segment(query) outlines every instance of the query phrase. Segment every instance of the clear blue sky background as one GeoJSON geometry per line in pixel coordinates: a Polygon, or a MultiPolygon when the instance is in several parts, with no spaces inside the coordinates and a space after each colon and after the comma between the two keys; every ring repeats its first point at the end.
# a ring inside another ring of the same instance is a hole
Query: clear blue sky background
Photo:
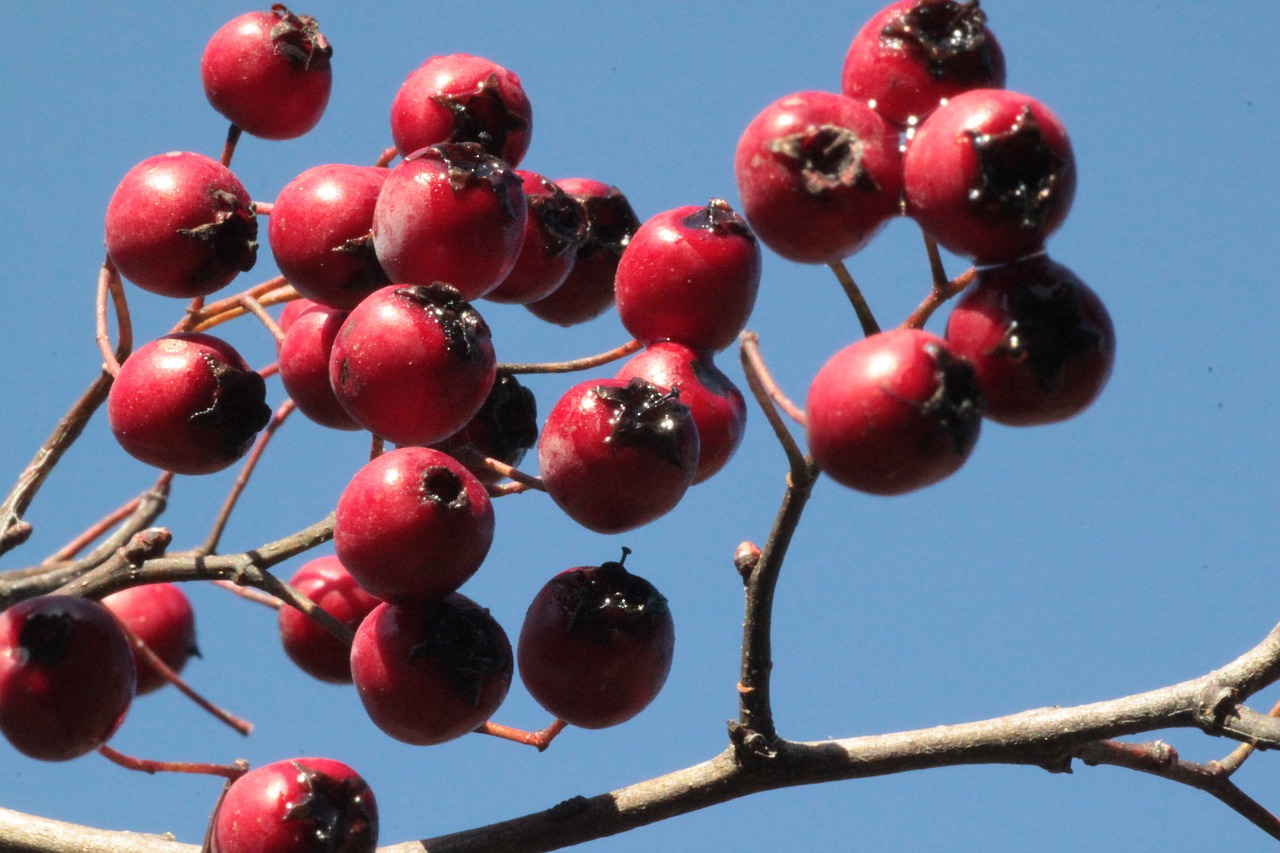
{"type": "MultiPolygon", "coordinates": [[[[1028,431],[988,425],[968,466],[938,487],[897,499],[870,498],[820,483],[778,589],[775,648],[776,717],[782,734],[800,740],[877,733],[1111,698],[1198,676],[1247,650],[1280,619],[1275,551],[1280,477],[1276,355],[1280,12],[1273,0],[1037,3],[990,0],[984,6],[1007,55],[1009,87],[1039,97],[1061,116],[1072,136],[1081,175],[1074,210],[1049,249],[1103,295],[1118,328],[1119,363],[1103,399],[1074,422],[1028,431]]],[[[784,458],[756,411],[738,459],[660,522],[623,536],[596,536],[559,517],[544,495],[531,494],[498,501],[498,538],[486,566],[463,590],[489,608],[514,638],[530,598],[553,572],[635,551],[628,565],[669,596],[679,641],[668,687],[646,714],[613,731],[568,731],[546,754],[478,736],[427,749],[388,740],[369,723],[351,689],[322,685],[291,669],[277,646],[274,614],[213,589],[193,589],[205,657],[187,668],[192,683],[258,726],[242,740],[169,691],[139,700],[113,744],[123,751],[160,758],[255,763],[317,753],[348,761],[370,779],[382,807],[384,842],[421,838],[542,809],[574,794],[594,794],[704,760],[725,746],[725,720],[734,716],[742,590],[730,557],[740,540],[763,541],[783,488],[784,458]]],[[[316,0],[296,10],[316,14],[335,47],[333,101],[317,130],[296,142],[243,141],[233,166],[256,199],[269,200],[301,170],[323,162],[370,162],[389,140],[388,106],[403,77],[433,53],[484,54],[521,74],[536,114],[528,167],[554,177],[594,177],[622,187],[641,217],[720,195],[736,201],[731,159],[740,130],[771,100],[797,90],[837,88],[846,44],[877,2],[639,3],[355,4],[316,0]]],[[[6,173],[0,242],[6,304],[0,315],[0,479],[11,481],[96,370],[92,302],[106,202],[119,178],[139,159],[177,148],[218,155],[226,125],[203,100],[197,65],[206,38],[243,7],[231,4],[53,3],[0,5],[0,159],[6,173]]],[[[1269,840],[1205,794],[1123,770],[1078,767],[1073,776],[1009,767],[946,770],[765,794],[586,846],[591,850],[1263,850],[1269,840]]],[[[219,782],[128,773],[93,755],[62,765],[37,764],[0,743],[0,804],[71,821],[199,838],[219,782]]],[[[323,518],[368,450],[364,437],[327,432],[297,418],[280,434],[223,541],[228,552],[263,543],[323,518]]],[[[783,388],[799,400],[824,359],[858,335],[855,319],[827,270],[788,264],[769,254],[753,326],[783,388]]],[[[154,474],[119,451],[99,415],[32,507],[36,536],[2,565],[32,563],[152,481],[154,474]]],[[[929,275],[917,230],[904,219],[850,262],[882,324],[895,324],[925,295],[929,275]]],[[[595,353],[626,340],[614,315],[568,331],[546,327],[517,307],[484,305],[502,361],[548,360],[595,353]]],[[[167,521],[181,548],[199,542],[234,473],[178,481],[167,521]]],[[[183,306],[135,291],[131,302],[140,341],[167,331],[183,306]]],[[[1280,809],[1280,758],[1258,754],[1238,776],[1247,791],[1280,809]]],[[[273,360],[269,338],[254,323],[240,322],[225,332],[259,366],[273,360]]],[[[517,683],[497,719],[535,729],[547,719],[517,683]]],[[[1219,758],[1233,746],[1189,731],[1164,734],[1189,759],[1219,758]]],[[[580,376],[531,381],[543,413],[580,376]]],[[[244,287],[273,273],[266,249],[244,287]]],[[[720,366],[740,381],[735,354],[725,353],[720,366]]],[[[1280,697],[1274,688],[1253,701],[1263,711],[1280,697]]]]}

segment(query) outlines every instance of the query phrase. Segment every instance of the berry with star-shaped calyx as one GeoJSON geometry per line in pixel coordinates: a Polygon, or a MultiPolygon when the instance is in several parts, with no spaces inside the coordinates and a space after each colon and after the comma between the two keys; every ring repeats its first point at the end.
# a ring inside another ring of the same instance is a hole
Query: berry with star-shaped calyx
{"type": "Polygon", "coordinates": [[[1008,425],[1036,425],[1062,421],[1086,409],[1101,392],[1110,375],[1115,355],[1115,330],[1103,302],[1072,271],[1041,254],[1013,264],[980,269],[976,283],[964,293],[950,313],[945,335],[951,350],[972,362],[986,403],[986,417],[1008,425]]]}
{"type": "Polygon", "coordinates": [[[908,144],[904,158],[904,195],[907,213],[942,247],[981,264],[1006,263],[1041,251],[1047,238],[1063,223],[1074,197],[1077,177],[1073,152],[1067,133],[1058,117],[1040,102],[1028,96],[1006,90],[986,89],[962,92],[929,116],[908,144]]]}
{"type": "MultiPolygon", "coordinates": [[[[517,644],[517,659],[522,682],[540,705],[561,720],[581,727],[594,729],[617,725],[635,716],[655,699],[667,679],[674,652],[674,626],[666,598],[648,581],[627,571],[620,561],[570,569],[555,576],[539,591],[528,609],[517,644]]],[[[623,548],[623,561],[630,550],[623,548]]]]}
{"type": "Polygon", "coordinates": [[[1002,49],[986,25],[986,16],[976,0],[900,0],[879,11],[856,33],[847,53],[842,74],[843,94],[867,103],[893,125],[903,130],[923,120],[942,102],[972,88],[1001,88],[1005,81],[1005,63],[1002,49]]]}
{"type": "Polygon", "coordinates": [[[330,758],[302,757],[269,763],[245,773],[229,786],[213,818],[210,834],[210,853],[372,853],[376,847],[379,820],[376,800],[366,781],[348,765],[330,758]]]}
{"type": "Polygon", "coordinates": [[[401,154],[406,156],[423,147],[443,142],[470,142],[480,144],[487,153],[500,158],[513,167],[518,166],[529,146],[532,124],[531,107],[518,75],[485,58],[464,54],[433,56],[407,77],[393,100],[390,119],[392,135],[401,154]]]}
{"type": "Polygon", "coordinates": [[[545,488],[557,505],[574,520],[597,533],[617,533],[646,524],[672,510],[683,496],[697,471],[700,444],[697,428],[687,406],[680,402],[678,390],[664,391],[638,377],[630,380],[608,379],[586,381],[569,390],[553,407],[541,432],[538,448],[540,471],[545,488]]]}
{"type": "Polygon", "coordinates": [[[901,328],[872,335],[843,349],[825,363],[812,380],[807,399],[806,414],[809,449],[818,467],[837,482],[860,491],[882,495],[902,494],[935,483],[957,470],[968,457],[978,437],[984,408],[972,365],[952,353],[943,339],[922,330],[901,328]]]}
{"type": "Polygon", "coordinates": [[[528,207],[525,233],[519,256],[511,271],[495,289],[486,294],[485,298],[497,302],[525,304],[543,299],[558,289],[573,269],[578,251],[587,238],[587,214],[583,205],[550,180],[534,172],[516,170],[522,181],[528,207]]]}
{"type": "Polygon", "coordinates": [[[483,484],[492,485],[503,479],[500,475],[483,465],[473,463],[472,457],[479,456],[491,458],[510,466],[517,466],[537,440],[538,432],[536,401],[532,392],[518,382],[515,376],[505,373],[499,374],[488,397],[475,416],[457,432],[433,447],[458,458],[483,484]]]}

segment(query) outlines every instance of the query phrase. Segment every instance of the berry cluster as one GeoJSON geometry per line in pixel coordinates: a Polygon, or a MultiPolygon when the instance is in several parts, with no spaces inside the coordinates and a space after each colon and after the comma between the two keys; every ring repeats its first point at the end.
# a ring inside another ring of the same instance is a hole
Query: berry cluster
{"type": "MultiPolygon", "coordinates": [[[[297,410],[324,427],[371,432],[376,453],[354,473],[336,502],[332,531],[335,553],[303,564],[289,584],[353,634],[348,644],[290,606],[279,613],[281,643],[300,669],[323,681],[353,684],[375,725],[408,744],[438,744],[483,727],[505,699],[516,671],[534,699],[561,722],[592,729],[626,722],[656,698],[673,663],[674,626],[666,597],[616,560],[557,573],[532,599],[515,648],[491,613],[458,590],[484,565],[495,533],[494,497],[540,487],[566,516],[596,533],[629,532],[662,516],[730,461],[746,430],[745,398],[714,361],[746,328],[761,280],[761,242],[787,260],[838,268],[897,215],[915,219],[930,241],[977,264],[940,337],[915,319],[884,332],[861,310],[866,337],[835,354],[813,377],[803,418],[814,463],[834,480],[867,493],[893,495],[931,485],[957,470],[972,451],[984,417],[1014,426],[1053,423],[1080,413],[1102,391],[1114,358],[1114,331],[1099,297],[1044,249],[1070,208],[1077,175],[1063,124],[1037,100],[1004,89],[1004,59],[976,0],[899,0],[876,15],[854,38],[844,65],[842,93],[806,91],[778,99],[747,125],[734,158],[742,215],[721,198],[672,208],[641,221],[618,188],[589,178],[553,180],[519,167],[530,147],[533,111],[517,75],[481,56],[434,56],[407,77],[389,109],[393,147],[374,165],[324,164],[302,171],[269,203],[256,202],[227,166],[239,134],[289,140],[316,126],[329,99],[331,47],[314,20],[278,6],[232,20],[209,41],[200,68],[209,103],[233,123],[222,163],[188,151],[151,156],[126,173],[105,211],[106,271],[158,296],[193,300],[187,316],[257,261],[260,216],[268,216],[267,243],[284,280],[271,302],[291,302],[275,323],[248,294],[238,303],[259,310],[277,337],[280,383],[297,410]],[[633,341],[621,370],[574,384],[539,425],[533,392],[500,362],[479,301],[524,305],[535,317],[567,327],[614,309],[633,341]],[[536,447],[537,478],[514,468],[536,447]]],[[[176,586],[151,584],[94,601],[58,595],[29,599],[0,614],[0,731],[24,754],[66,760],[105,744],[135,696],[159,688],[196,652],[192,609],[176,586]]],[[[111,430],[127,454],[171,473],[211,475],[242,459],[272,418],[266,381],[226,341],[187,325],[141,346],[118,365],[107,403],[111,430]]],[[[367,785],[351,768],[326,758],[298,758],[258,768],[232,784],[212,823],[210,850],[371,850],[376,842],[377,809],[367,785]]]]}
{"type": "Polygon", "coordinates": [[[1114,332],[1105,308],[1090,288],[1045,253],[1045,241],[1062,224],[1074,197],[1076,170],[1071,146],[1060,119],[1036,99],[1004,89],[1005,61],[977,0],[898,0],[874,16],[855,36],[845,59],[841,93],[811,91],[789,95],[771,104],[750,123],[739,142],[734,166],[746,217],[762,241],[781,256],[800,263],[838,264],[865,245],[890,219],[903,213],[915,220],[931,242],[976,263],[973,285],[956,304],[942,337],[924,331],[912,320],[899,329],[874,333],[837,353],[817,372],[808,391],[806,414],[809,447],[820,469],[845,486],[875,494],[901,494],[936,482],[962,466],[977,439],[983,415],[1004,424],[1031,425],[1061,421],[1080,412],[1097,397],[1109,376],[1114,357],[1114,332]]]}

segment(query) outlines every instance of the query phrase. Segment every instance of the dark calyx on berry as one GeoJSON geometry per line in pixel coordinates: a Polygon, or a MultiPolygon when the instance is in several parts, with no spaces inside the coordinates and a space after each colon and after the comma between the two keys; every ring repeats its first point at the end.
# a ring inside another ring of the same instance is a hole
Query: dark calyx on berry
{"type": "Polygon", "coordinates": [[[471,358],[477,351],[480,337],[490,338],[490,330],[480,313],[450,285],[434,283],[429,285],[414,285],[398,288],[393,291],[394,295],[406,300],[432,315],[440,325],[449,352],[463,358],[471,358]]]}
{"type": "Polygon", "coordinates": [[[372,230],[370,232],[359,237],[347,240],[335,247],[330,251],[351,257],[361,265],[360,272],[340,284],[343,290],[366,291],[391,282],[375,253],[372,230]]]}
{"type": "Polygon", "coordinates": [[[579,258],[591,256],[599,252],[607,252],[619,257],[641,224],[629,202],[620,191],[614,190],[607,195],[601,196],[593,195],[579,198],[587,213],[588,231],[586,240],[578,252],[579,258]]]}
{"type": "Polygon", "coordinates": [[[527,195],[529,218],[537,218],[547,238],[548,257],[557,257],[569,251],[576,252],[586,242],[588,234],[588,222],[585,208],[551,181],[542,181],[550,193],[546,195],[527,195]]]}
{"type": "Polygon", "coordinates": [[[633,377],[625,387],[597,386],[592,393],[612,408],[610,435],[604,440],[609,443],[643,445],[651,448],[663,459],[678,467],[683,465],[680,449],[680,431],[687,421],[689,408],[679,401],[679,388],[675,387],[665,393],[656,386],[641,378],[633,377]]]}
{"type": "Polygon", "coordinates": [[[195,273],[192,280],[196,283],[222,278],[232,270],[243,272],[248,271],[256,264],[258,224],[253,203],[245,205],[233,193],[216,188],[209,193],[217,208],[214,220],[192,228],[178,229],[177,233],[183,237],[208,243],[212,256],[195,273]]]}
{"type": "Polygon", "coordinates": [[[430,466],[424,470],[421,476],[422,490],[422,501],[449,509],[464,509],[468,504],[468,496],[462,479],[452,470],[444,466],[430,466]]]}
{"type": "Polygon", "coordinates": [[[1030,369],[1041,389],[1049,393],[1056,388],[1066,366],[1082,355],[1104,350],[1104,334],[1084,318],[1077,289],[1052,280],[1049,287],[1011,288],[1005,297],[1009,316],[1015,318],[1009,324],[1000,343],[988,355],[1024,362],[1030,369]],[[1034,346],[1025,346],[1024,341],[1035,342],[1034,346]]]}
{"type": "Polygon", "coordinates": [[[480,145],[484,151],[496,157],[501,157],[511,134],[527,132],[529,124],[526,118],[510,110],[501,94],[497,73],[490,73],[472,92],[453,94],[434,94],[431,100],[449,111],[453,117],[453,132],[448,142],[453,143],[474,143],[480,145]]]}
{"type": "Polygon", "coordinates": [[[74,614],[56,609],[33,611],[23,623],[19,633],[18,646],[26,660],[38,666],[48,669],[58,666],[67,655],[75,630],[74,614]]]}
{"type": "Polygon", "coordinates": [[[978,438],[984,411],[983,400],[973,366],[963,358],[959,358],[935,344],[926,344],[926,351],[934,359],[937,390],[919,406],[922,413],[933,420],[946,431],[957,453],[967,454],[978,438]]]}
{"type": "Polygon", "coordinates": [[[833,125],[809,126],[802,132],[778,138],[770,144],[770,151],[796,162],[793,168],[801,175],[805,192],[816,196],[841,187],[852,187],[869,192],[875,192],[880,188],[863,166],[864,142],[850,129],[833,125]]]}
{"type": "Polygon", "coordinates": [[[219,437],[221,454],[228,459],[238,459],[257,435],[270,421],[272,414],[270,407],[265,403],[265,383],[260,374],[251,370],[244,370],[228,364],[209,353],[200,351],[217,384],[212,400],[206,408],[191,415],[188,420],[194,424],[213,427],[219,437]]]}
{"type": "Polygon", "coordinates": [[[743,216],[733,209],[726,200],[719,198],[712,198],[707,206],[692,213],[682,219],[682,224],[689,229],[700,229],[719,235],[735,235],[747,237],[753,244],[757,239],[743,216]]]}
{"type": "Polygon", "coordinates": [[[493,192],[505,217],[510,220],[518,218],[512,201],[514,193],[523,196],[523,182],[511,167],[503,160],[485,151],[479,143],[473,142],[458,143],[437,143],[409,155],[404,160],[435,159],[443,163],[446,167],[451,189],[455,194],[473,186],[486,186],[493,192]]]}
{"type": "Polygon", "coordinates": [[[992,79],[992,56],[985,28],[986,17],[977,0],[970,2],[955,2],[951,0],[922,0],[881,31],[882,42],[902,45],[920,57],[933,78],[962,84],[969,81],[981,86],[992,79]]]}
{"type": "Polygon", "coordinates": [[[282,4],[276,3],[271,7],[271,11],[281,16],[279,22],[273,26],[269,35],[278,50],[296,67],[305,71],[318,61],[327,62],[333,51],[325,36],[319,30],[318,23],[314,17],[306,15],[299,16],[292,13],[282,4]]]}
{"type": "Polygon", "coordinates": [[[286,820],[306,821],[314,826],[310,831],[318,846],[313,849],[322,849],[330,853],[365,853],[375,842],[378,831],[376,818],[367,806],[368,784],[358,776],[342,779],[317,771],[298,761],[292,761],[292,765],[297,770],[299,787],[307,792],[284,814],[286,820]]]}
{"type": "Polygon", "coordinates": [[[571,596],[572,610],[567,626],[569,632],[579,631],[596,635],[607,635],[616,631],[638,635],[645,635],[653,621],[662,617],[668,610],[668,600],[648,581],[628,572],[623,564],[631,549],[623,547],[621,560],[605,562],[593,571],[579,569],[568,572],[561,578],[566,595],[571,596]]]}
{"type": "Polygon", "coordinates": [[[453,685],[461,697],[474,707],[479,705],[484,685],[491,675],[509,675],[513,670],[513,662],[510,656],[497,641],[494,632],[494,622],[486,608],[458,606],[444,599],[431,613],[424,639],[413,647],[409,655],[411,660],[426,657],[441,661],[453,685]]]}
{"type": "Polygon", "coordinates": [[[976,206],[1007,214],[1026,230],[1040,229],[1048,215],[1054,212],[1056,197],[1060,188],[1069,178],[1072,168],[1071,160],[1056,153],[1046,142],[1040,127],[1029,106],[1024,106],[1018,118],[1006,131],[988,134],[968,131],[978,160],[980,184],[969,191],[969,199],[976,206]]]}

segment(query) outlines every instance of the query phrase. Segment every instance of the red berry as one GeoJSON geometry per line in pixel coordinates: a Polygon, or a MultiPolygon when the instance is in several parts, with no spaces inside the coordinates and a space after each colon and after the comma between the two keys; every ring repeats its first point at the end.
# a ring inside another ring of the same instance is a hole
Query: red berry
{"type": "Polygon", "coordinates": [[[440,282],[454,286],[466,299],[475,299],[493,290],[508,274],[517,260],[526,228],[527,208],[520,178],[503,161],[483,152],[477,143],[440,144],[421,149],[407,156],[388,176],[376,202],[373,223],[373,240],[378,260],[393,281],[424,285],[440,282]]]}
{"type": "Polygon", "coordinates": [[[1011,425],[1037,425],[1065,420],[1084,410],[1100,394],[1111,373],[1115,352],[1115,332],[1109,315],[1099,297],[1069,269],[1041,255],[1014,264],[980,270],[976,284],[962,296],[950,315],[945,335],[952,351],[973,363],[989,419],[1011,425]]]}
{"type": "Polygon", "coordinates": [[[281,272],[302,296],[335,308],[349,310],[371,291],[390,282],[376,257],[372,240],[373,213],[379,192],[390,172],[383,168],[330,164],[308,169],[285,186],[276,198],[269,220],[268,235],[273,256],[281,272]]]}
{"type": "MultiPolygon", "coordinates": [[[[179,585],[168,583],[154,583],[128,588],[107,596],[101,601],[117,618],[174,672],[180,672],[190,657],[199,655],[196,639],[194,611],[187,596],[179,585]]],[[[135,668],[137,676],[136,694],[141,695],[155,691],[169,682],[141,657],[135,654],[135,668]]]]}
{"type": "Polygon", "coordinates": [[[626,571],[621,562],[607,562],[601,565],[571,569],[554,576],[539,592],[528,609],[518,642],[518,664],[522,681],[536,701],[550,713],[570,724],[592,729],[614,726],[635,716],[654,700],[668,677],[674,650],[674,625],[666,600],[648,581],[626,571]]]}
{"type": "Polygon", "coordinates": [[[897,132],[866,104],[834,93],[802,92],[782,98],[763,110],[746,128],[736,149],[735,172],[745,216],[761,241],[785,259],[805,263],[831,263],[852,254],[865,245],[899,209],[903,170],[897,132]]]}
{"type": "Polygon", "coordinates": [[[629,381],[614,379],[588,380],[574,387],[560,399],[550,413],[539,440],[539,464],[544,485],[555,503],[574,520],[597,533],[615,533],[633,529],[660,517],[676,506],[693,479],[699,461],[699,435],[688,407],[678,400],[678,391],[665,392],[638,377],[629,381]]]}
{"type": "Polygon", "coordinates": [[[485,487],[459,462],[443,452],[421,447],[402,447],[376,457],[357,472],[341,495],[337,506],[334,537],[338,558],[364,590],[381,599],[399,603],[422,603],[438,600],[461,586],[480,567],[491,545],[494,528],[494,514],[485,487]]]}
{"type": "Polygon", "coordinates": [[[50,761],[68,760],[90,752],[108,740],[123,720],[135,691],[135,671],[131,646],[115,617],[99,603],[71,596],[47,595],[16,603],[0,614],[0,731],[17,750],[30,757],[50,761]]]}
{"type": "Polygon", "coordinates": [[[377,435],[398,444],[427,444],[442,440],[464,426],[482,406],[496,377],[496,361],[487,324],[476,310],[445,285],[417,286],[391,285],[374,292],[349,314],[332,345],[329,378],[335,394],[352,418],[377,435]]]}
{"type": "Polygon", "coordinates": [[[878,12],[855,36],[847,53],[842,76],[844,95],[866,102],[895,127],[906,129],[922,120],[943,101],[969,89],[1004,87],[1005,65],[1003,53],[993,34],[986,28],[986,16],[976,0],[961,3],[954,0],[899,0],[878,12]]]}
{"type": "MultiPolygon", "coordinates": [[[[303,313],[318,304],[312,300],[302,297],[286,303],[276,323],[282,332],[286,333],[294,321],[303,313]]],[[[280,346],[277,341],[277,352],[280,346]]]]}
{"type": "Polygon", "coordinates": [[[265,382],[226,341],[201,333],[174,333],[148,343],[128,356],[114,381],[108,397],[108,416],[113,434],[126,452],[149,465],[183,474],[208,474],[225,469],[243,456],[272,415],[265,402],[265,382]]]}
{"type": "Polygon", "coordinates": [[[1061,121],[1045,106],[1028,96],[1004,90],[988,89],[960,93],[930,115],[909,142],[904,161],[904,189],[907,211],[942,247],[983,264],[1009,262],[1038,251],[1066,217],[1075,193],[1076,173],[1071,145],[1061,121]]]}
{"type": "MultiPolygon", "coordinates": [[[[322,681],[333,683],[351,683],[350,648],[314,620],[293,607],[285,606],[279,610],[278,624],[283,647],[290,659],[305,672],[322,681]]],[[[381,602],[360,587],[335,555],[315,558],[302,566],[288,583],[349,628],[354,631],[369,612],[381,602]]]]}
{"type": "Polygon", "coordinates": [[[210,841],[212,853],[374,853],[378,834],[378,812],[375,797],[365,780],[346,764],[328,758],[304,757],[270,763],[250,771],[229,786],[213,819],[210,841]]]}
{"type": "Polygon", "coordinates": [[[581,204],[548,179],[534,172],[516,170],[522,181],[528,207],[528,216],[521,250],[514,267],[498,287],[484,297],[496,302],[526,304],[546,297],[559,288],[573,268],[577,252],[587,238],[586,212],[581,204]]]}
{"type": "Polygon", "coordinates": [[[179,298],[205,296],[225,286],[240,272],[252,269],[256,260],[258,226],[251,197],[229,169],[201,154],[173,152],[146,159],[130,170],[117,186],[105,213],[105,238],[107,253],[121,275],[151,293],[179,298]]]}
{"type": "Polygon", "coordinates": [[[460,430],[434,447],[459,459],[485,484],[495,484],[503,478],[484,466],[470,464],[470,457],[476,455],[492,458],[511,466],[517,466],[535,442],[538,434],[536,401],[531,391],[520,384],[514,376],[505,373],[498,376],[490,393],[478,413],[460,430]]]}
{"type": "Polygon", "coordinates": [[[979,434],[983,406],[971,364],[953,355],[943,340],[923,330],[897,329],[870,336],[841,350],[820,369],[810,387],[806,411],[809,447],[819,468],[841,484],[872,494],[895,495],[927,486],[955,472],[967,458],[979,434]]]}
{"type": "Polygon", "coordinates": [[[573,267],[561,285],[548,296],[526,305],[529,311],[541,319],[566,327],[585,322],[603,314],[614,304],[615,275],[621,255],[640,224],[628,200],[617,188],[592,179],[570,178],[555,182],[563,191],[583,205],[586,212],[588,228],[586,241],[578,248],[573,267]]]}
{"type": "Polygon", "coordinates": [[[687,206],[660,213],[643,224],[629,242],[619,262],[616,279],[616,301],[620,318],[627,331],[644,344],[670,339],[693,348],[718,351],[732,344],[745,326],[755,303],[761,272],[761,256],[758,243],[744,219],[722,199],[713,199],[705,207],[687,206]]]}
{"type": "Polygon", "coordinates": [[[389,736],[407,743],[426,746],[458,738],[486,722],[506,698],[513,672],[512,651],[505,632],[487,611],[466,597],[455,593],[424,607],[411,608],[381,604],[360,624],[351,651],[351,666],[356,688],[372,721],[389,736]]]}
{"type": "Polygon", "coordinates": [[[421,148],[441,142],[471,142],[481,144],[486,152],[503,160],[512,167],[518,166],[529,146],[532,124],[531,106],[517,75],[485,58],[462,54],[431,57],[407,78],[396,95],[391,108],[391,129],[398,151],[406,156],[421,148]]]}
{"type": "Polygon", "coordinates": [[[273,4],[271,12],[251,12],[235,18],[217,31],[208,43],[201,58],[201,77],[206,95],[213,108],[250,135],[281,141],[301,136],[317,125],[329,101],[332,79],[330,61],[332,50],[313,17],[294,15],[281,4],[273,4]]]}
{"type": "Polygon", "coordinates": [[[344,430],[357,430],[362,428],[347,412],[334,393],[329,376],[329,365],[333,343],[348,314],[323,305],[310,303],[311,307],[296,315],[289,325],[279,346],[278,361],[280,376],[285,389],[300,411],[310,419],[324,426],[344,430]]]}
{"type": "Polygon", "coordinates": [[[700,447],[698,467],[692,482],[696,484],[704,481],[724,467],[737,449],[745,432],[747,409],[743,396],[724,373],[717,368],[710,353],[696,351],[680,343],[664,342],[652,345],[628,361],[615,377],[621,381],[639,377],[666,391],[678,387],[680,402],[687,406],[698,430],[700,447]]]}

